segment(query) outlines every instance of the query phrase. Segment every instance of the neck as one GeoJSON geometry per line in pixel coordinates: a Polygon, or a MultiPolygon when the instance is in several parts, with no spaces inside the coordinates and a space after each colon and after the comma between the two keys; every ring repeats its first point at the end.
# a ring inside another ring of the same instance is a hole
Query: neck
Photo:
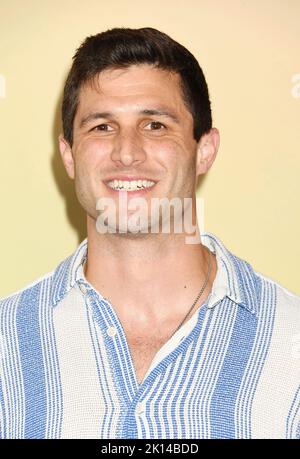
{"type": "MultiPolygon", "coordinates": [[[[145,234],[141,235],[99,234],[96,230],[94,221],[88,216],[88,255],[85,270],[85,277],[97,291],[112,303],[119,313],[126,307],[126,314],[132,314],[132,318],[138,311],[139,317],[152,317],[154,321],[166,317],[170,312],[170,308],[179,315],[185,312],[193,302],[206,278],[209,264],[209,253],[207,248],[201,244],[186,244],[185,234],[145,234]]],[[[211,276],[203,295],[204,299],[208,296],[216,273],[215,257],[213,257],[211,276]]]]}

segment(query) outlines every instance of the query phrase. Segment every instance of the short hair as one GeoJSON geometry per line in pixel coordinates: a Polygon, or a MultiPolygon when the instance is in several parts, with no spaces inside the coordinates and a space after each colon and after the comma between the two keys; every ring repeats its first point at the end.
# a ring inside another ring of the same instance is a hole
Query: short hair
{"type": "Polygon", "coordinates": [[[183,100],[188,110],[193,115],[193,135],[195,140],[199,141],[203,134],[208,133],[212,126],[211,106],[207,84],[202,70],[196,58],[183,46],[164,33],[151,27],[137,29],[127,28],[113,28],[95,35],[87,37],[76,51],[73,57],[73,62],[65,83],[62,106],[62,120],[64,137],[72,147],[73,140],[73,126],[79,100],[79,94],[81,86],[90,81],[103,71],[109,69],[120,69],[139,64],[149,64],[160,69],[177,73],[180,77],[180,84],[182,91],[183,100]]]}

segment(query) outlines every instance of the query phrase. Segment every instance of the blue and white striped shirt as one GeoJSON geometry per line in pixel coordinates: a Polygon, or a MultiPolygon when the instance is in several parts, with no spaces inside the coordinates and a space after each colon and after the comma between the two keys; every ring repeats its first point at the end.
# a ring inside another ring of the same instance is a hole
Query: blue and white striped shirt
{"type": "Polygon", "coordinates": [[[24,289],[0,301],[1,360],[0,365],[0,438],[267,438],[300,438],[300,299],[275,282],[254,271],[250,265],[227,250],[219,239],[210,233],[202,234],[202,241],[216,256],[218,270],[208,299],[156,354],[142,383],[138,385],[130,352],[122,326],[112,306],[85,279],[82,265],[87,253],[87,240],[83,241],[74,254],[60,264],[55,270],[24,289]]]}

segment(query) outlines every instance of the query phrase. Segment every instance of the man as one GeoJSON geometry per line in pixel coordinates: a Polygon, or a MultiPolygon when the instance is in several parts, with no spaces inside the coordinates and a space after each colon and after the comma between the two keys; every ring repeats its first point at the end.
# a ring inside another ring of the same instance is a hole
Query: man
{"type": "Polygon", "coordinates": [[[228,251],[217,237],[209,233],[201,235],[199,243],[188,243],[188,229],[164,231],[168,223],[175,224],[190,208],[193,225],[196,217],[196,186],[198,177],[208,172],[216,157],[219,144],[219,133],[212,125],[209,96],[205,79],[197,61],[189,51],[166,35],[152,28],[111,30],[87,38],[77,51],[65,85],[62,112],[64,134],[59,137],[60,153],[69,177],[74,180],[78,200],[87,213],[87,237],[73,255],[59,265],[54,271],[23,290],[3,300],[0,305],[0,319],[2,342],[2,360],[0,394],[0,426],[2,438],[300,438],[300,376],[297,346],[300,330],[300,301],[297,297],[273,281],[255,272],[249,264],[228,251]],[[130,230],[136,197],[147,206],[137,230],[130,230]],[[155,215],[151,205],[159,198],[179,205],[166,217],[161,208],[155,215]]]}

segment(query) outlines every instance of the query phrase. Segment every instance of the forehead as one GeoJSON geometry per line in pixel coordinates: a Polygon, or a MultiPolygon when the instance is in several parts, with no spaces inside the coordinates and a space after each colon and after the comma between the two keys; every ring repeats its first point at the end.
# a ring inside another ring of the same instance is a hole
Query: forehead
{"type": "Polygon", "coordinates": [[[180,83],[180,75],[174,72],[158,68],[148,64],[140,64],[121,69],[106,69],[84,84],[80,89],[78,110],[82,112],[87,109],[92,105],[100,102],[109,104],[144,103],[161,103],[169,105],[178,110],[182,111],[185,105],[182,91],[180,83]]]}

